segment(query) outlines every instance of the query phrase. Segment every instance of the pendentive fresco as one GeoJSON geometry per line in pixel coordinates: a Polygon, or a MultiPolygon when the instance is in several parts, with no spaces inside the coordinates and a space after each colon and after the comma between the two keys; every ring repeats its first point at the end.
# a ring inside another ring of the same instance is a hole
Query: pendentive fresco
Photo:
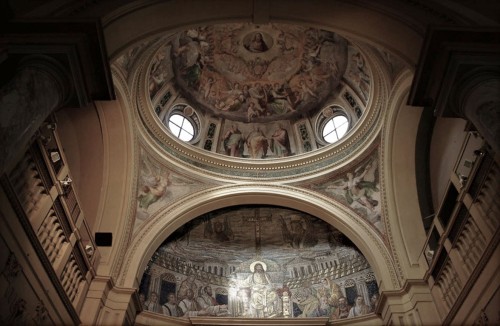
{"type": "Polygon", "coordinates": [[[377,230],[381,233],[385,234],[384,224],[382,218],[380,191],[380,182],[378,160],[378,154],[376,152],[349,171],[333,177],[327,178],[318,183],[313,184],[308,187],[312,189],[324,194],[349,207],[371,224],[377,230]]]}
{"type": "Polygon", "coordinates": [[[137,204],[136,216],[134,229],[136,229],[158,211],[167,206],[175,200],[183,196],[196,191],[200,189],[200,184],[184,176],[169,170],[156,162],[143,152],[141,159],[138,179],[137,204]]]}
{"type": "Polygon", "coordinates": [[[333,319],[351,318],[372,312],[378,298],[378,287],[372,270],[364,257],[349,239],[334,227],[319,219],[298,211],[272,206],[249,205],[222,209],[201,216],[187,223],[166,239],[153,255],[143,276],[139,291],[142,305],[145,310],[176,317],[205,316],[261,318],[284,317],[294,318],[311,317],[327,317],[333,319]]]}

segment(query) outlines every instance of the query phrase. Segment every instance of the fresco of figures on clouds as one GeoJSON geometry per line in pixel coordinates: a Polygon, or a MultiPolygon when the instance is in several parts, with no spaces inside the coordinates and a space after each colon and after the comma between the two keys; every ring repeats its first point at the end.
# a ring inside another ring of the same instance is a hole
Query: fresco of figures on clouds
{"type": "Polygon", "coordinates": [[[150,65],[150,93],[152,100],[166,80],[172,78],[169,72],[172,68],[177,88],[181,90],[182,95],[192,101],[193,106],[202,109],[215,116],[241,122],[266,122],[293,118],[301,116],[323,104],[332,94],[343,78],[348,80],[360,93],[360,98],[367,99],[369,94],[370,80],[370,73],[360,52],[345,39],[337,34],[323,30],[301,26],[281,24],[258,25],[250,24],[220,24],[194,28],[179,33],[173,37],[170,42],[160,49],[150,65]]]}
{"type": "Polygon", "coordinates": [[[143,309],[160,314],[177,317],[204,316],[259,318],[288,317],[292,318],[315,317],[327,317],[331,319],[350,318],[371,313],[376,305],[378,297],[378,286],[372,270],[364,257],[348,238],[332,226],[319,219],[298,211],[272,206],[249,205],[221,209],[201,216],[189,222],[172,234],[157,250],[151,258],[142,278],[139,295],[143,309]]]}
{"type": "Polygon", "coordinates": [[[381,210],[380,187],[378,159],[377,153],[375,153],[351,170],[342,174],[313,185],[310,188],[321,192],[348,206],[372,225],[381,233],[385,234],[384,225],[381,216],[381,210]]]}
{"type": "Polygon", "coordinates": [[[147,220],[154,214],[164,207],[171,203],[176,199],[199,189],[200,185],[186,177],[170,171],[150,158],[144,152],[141,156],[139,175],[138,179],[137,202],[137,209],[134,230],[147,220]]]}

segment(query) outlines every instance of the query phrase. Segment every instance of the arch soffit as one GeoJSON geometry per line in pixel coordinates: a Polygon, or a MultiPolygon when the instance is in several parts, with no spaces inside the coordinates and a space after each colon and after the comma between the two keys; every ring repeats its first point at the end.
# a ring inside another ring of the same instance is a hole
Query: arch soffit
{"type": "Polygon", "coordinates": [[[136,148],[133,144],[134,135],[132,121],[128,107],[127,98],[122,87],[115,82],[117,99],[112,101],[95,102],[98,112],[101,125],[104,148],[103,187],[97,213],[98,218],[94,231],[104,230],[113,232],[117,235],[114,240],[120,245],[111,247],[107,250],[101,247],[101,262],[98,273],[116,276],[116,269],[118,262],[116,258],[128,240],[127,219],[118,219],[118,224],[115,216],[128,216],[134,204],[126,199],[132,196],[133,188],[129,186],[133,183],[135,167],[134,161],[137,156],[136,148]],[[116,207],[121,208],[118,213],[116,207]]]}
{"type": "Polygon", "coordinates": [[[409,108],[405,105],[413,78],[413,72],[407,71],[397,80],[391,94],[382,132],[381,151],[381,179],[384,180],[381,191],[384,197],[384,207],[390,245],[397,263],[400,275],[405,275],[406,278],[414,278],[421,277],[425,271],[420,259],[422,258],[421,253],[426,236],[422,225],[416,187],[407,186],[416,183],[414,163],[415,157],[415,143],[421,110],[417,108],[409,108]],[[405,248],[396,252],[395,248],[405,248]],[[406,158],[405,162],[401,162],[401,158],[406,158]]]}
{"type": "Polygon", "coordinates": [[[289,208],[296,209],[322,219],[335,227],[355,243],[372,267],[379,283],[380,290],[394,290],[400,287],[399,279],[390,253],[383,241],[370,225],[343,206],[311,191],[288,186],[250,184],[248,185],[235,185],[223,186],[200,191],[187,197],[164,209],[148,222],[147,226],[141,229],[129,245],[118,280],[118,285],[125,287],[138,287],[142,274],[145,269],[150,258],[165,239],[178,228],[189,221],[211,211],[228,206],[254,204],[285,206],[289,208]]]}

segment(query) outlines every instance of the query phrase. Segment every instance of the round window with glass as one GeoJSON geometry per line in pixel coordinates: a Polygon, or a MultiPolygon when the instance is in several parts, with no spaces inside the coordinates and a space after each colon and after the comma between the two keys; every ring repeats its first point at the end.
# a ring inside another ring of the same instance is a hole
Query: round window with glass
{"type": "Polygon", "coordinates": [[[346,116],[342,114],[338,114],[330,118],[324,125],[322,131],[322,136],[325,142],[332,144],[336,142],[340,139],[347,133],[349,126],[349,122],[346,116]]]}
{"type": "Polygon", "coordinates": [[[183,115],[179,113],[173,113],[169,118],[168,123],[168,127],[173,134],[178,138],[183,141],[187,142],[191,141],[194,137],[194,127],[192,122],[187,118],[183,115]]]}

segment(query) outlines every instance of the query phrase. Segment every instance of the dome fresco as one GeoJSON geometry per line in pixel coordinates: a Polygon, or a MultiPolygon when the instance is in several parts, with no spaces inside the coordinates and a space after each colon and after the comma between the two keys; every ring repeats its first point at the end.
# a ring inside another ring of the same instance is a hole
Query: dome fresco
{"type": "Polygon", "coordinates": [[[218,24],[191,28],[163,38],[157,51],[152,55],[147,77],[149,93],[155,112],[167,129],[173,132],[170,117],[175,114],[183,114],[187,118],[186,123],[195,130],[189,143],[206,150],[229,156],[254,159],[287,157],[311,151],[327,145],[332,141],[323,137],[323,129],[335,115],[344,115],[350,130],[361,117],[369,99],[372,81],[371,72],[360,49],[337,33],[299,25],[277,24],[258,25],[252,24],[218,24]]]}
{"type": "Polygon", "coordinates": [[[235,121],[250,122],[263,122],[287,119],[306,113],[325,101],[338,84],[347,67],[347,41],[334,33],[304,27],[284,25],[268,25],[262,26],[234,24],[235,25],[217,25],[190,30],[180,33],[172,42],[172,58],[176,82],[186,96],[211,114],[235,121]]]}

